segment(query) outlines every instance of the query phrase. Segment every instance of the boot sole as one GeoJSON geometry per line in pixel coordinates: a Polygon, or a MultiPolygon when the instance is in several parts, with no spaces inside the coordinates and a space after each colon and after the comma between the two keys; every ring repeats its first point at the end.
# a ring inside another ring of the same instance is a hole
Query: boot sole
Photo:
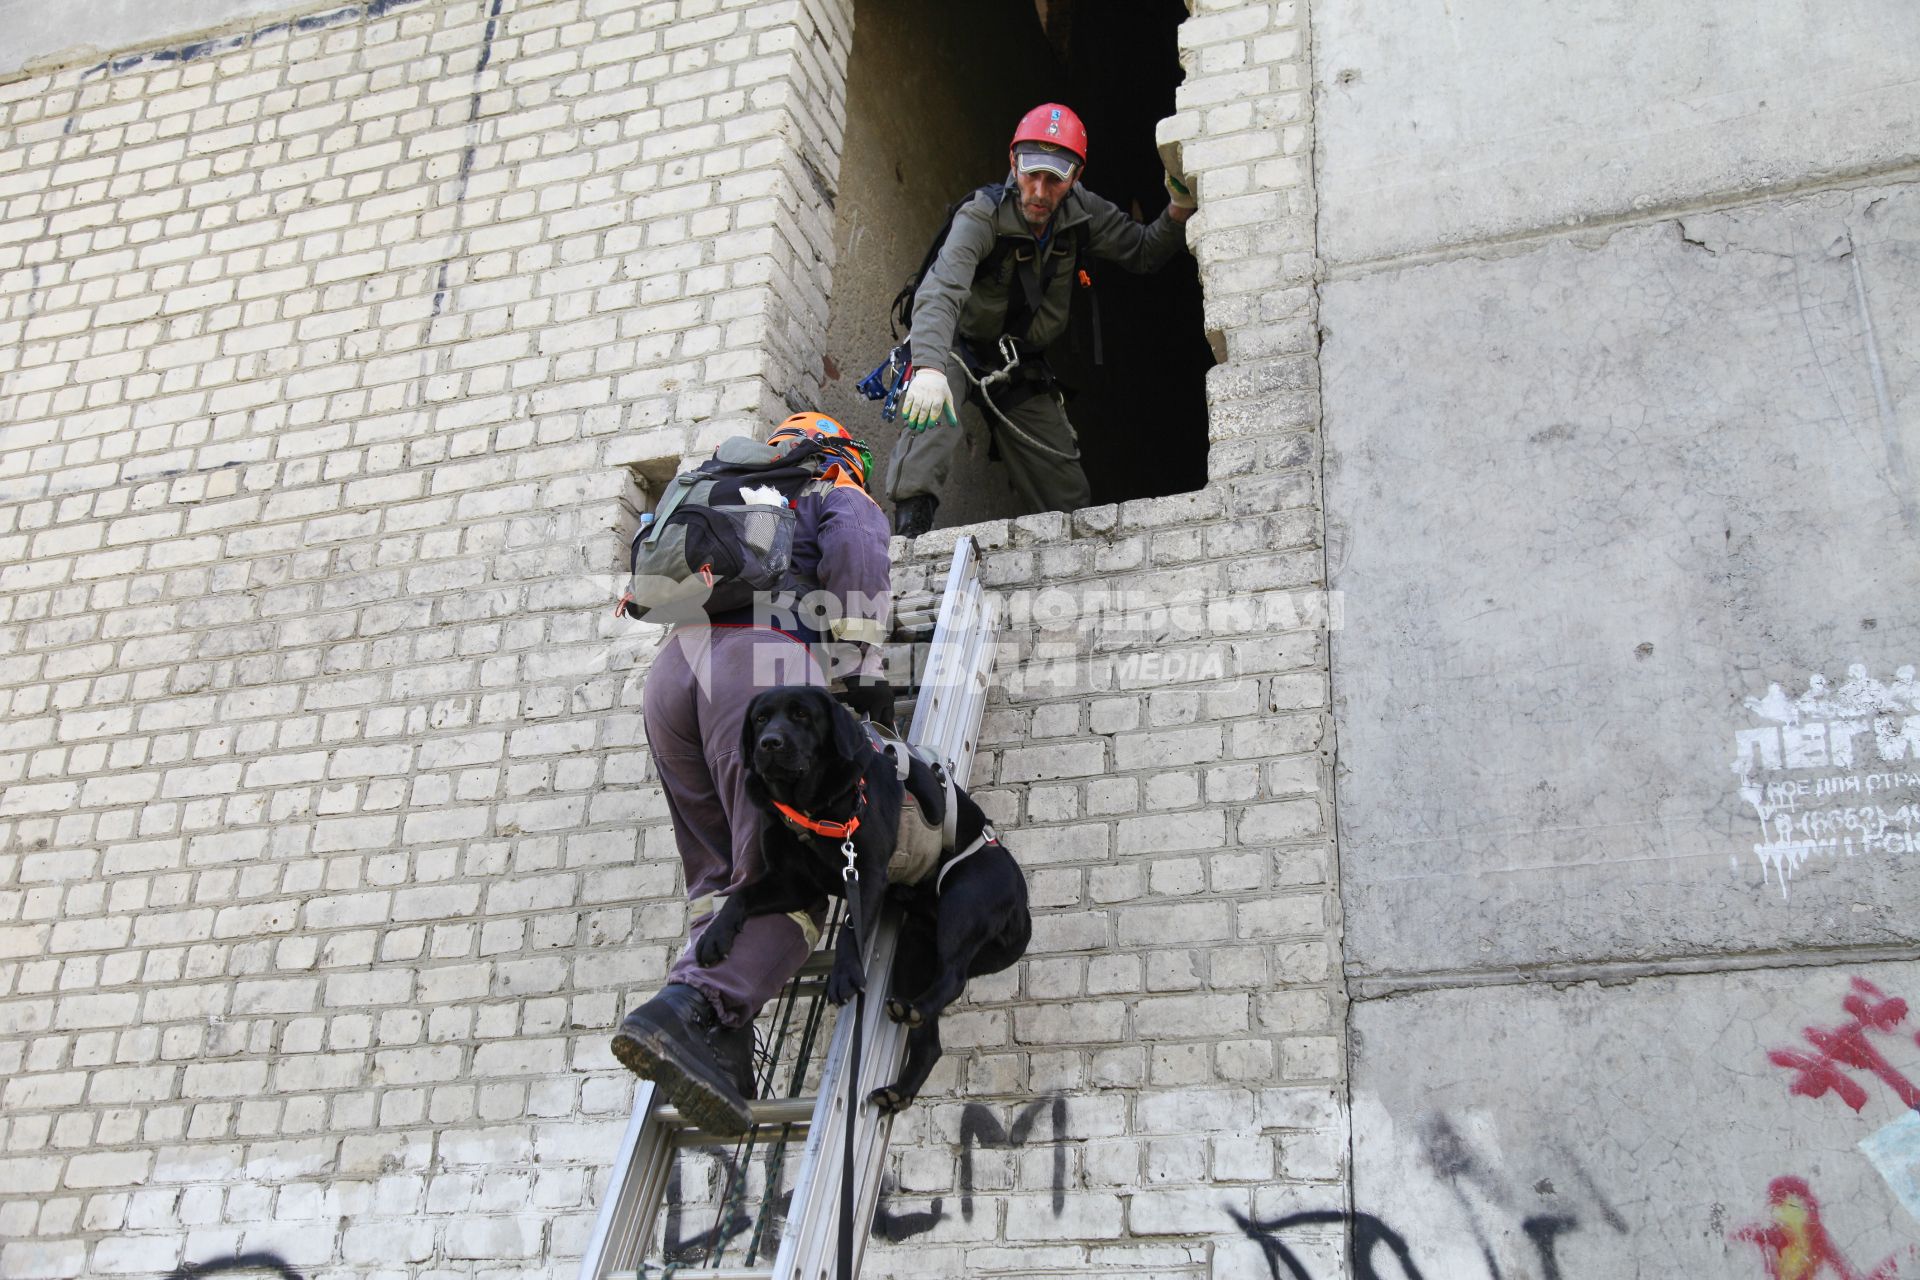
{"type": "Polygon", "coordinates": [[[685,1118],[703,1131],[721,1137],[744,1136],[753,1125],[751,1114],[743,1102],[736,1104],[698,1069],[679,1054],[672,1040],[661,1031],[625,1023],[612,1038],[613,1055],[633,1074],[652,1081],[685,1118]]]}

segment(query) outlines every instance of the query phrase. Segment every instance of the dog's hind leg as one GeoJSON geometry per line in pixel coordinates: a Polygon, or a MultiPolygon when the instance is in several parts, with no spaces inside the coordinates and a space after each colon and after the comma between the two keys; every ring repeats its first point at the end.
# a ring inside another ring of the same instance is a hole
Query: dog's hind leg
{"type": "Polygon", "coordinates": [[[917,1027],[911,994],[924,990],[937,974],[938,960],[930,922],[908,914],[903,920],[891,973],[886,1011],[889,1020],[917,1027]]]}
{"type": "Polygon", "coordinates": [[[909,1026],[931,1025],[963,992],[966,979],[965,969],[959,963],[944,963],[934,981],[909,1005],[909,1016],[906,1020],[909,1026]]]}
{"type": "Polygon", "coordinates": [[[931,969],[931,980],[909,1003],[909,1017],[904,1019],[910,1027],[935,1020],[963,992],[971,965],[981,949],[994,941],[998,931],[995,923],[962,909],[958,901],[943,901],[933,943],[938,956],[931,969]]]}
{"type": "Polygon", "coordinates": [[[937,1019],[915,1027],[909,1032],[907,1052],[900,1077],[893,1083],[874,1090],[868,1099],[882,1111],[889,1114],[897,1113],[912,1103],[925,1083],[932,1069],[942,1055],[937,1019]]]}
{"type": "Polygon", "coordinates": [[[1016,911],[1009,912],[1005,927],[976,951],[967,966],[967,975],[969,979],[1001,971],[1016,963],[1025,953],[1031,937],[1031,921],[1022,903],[1016,911]]]}

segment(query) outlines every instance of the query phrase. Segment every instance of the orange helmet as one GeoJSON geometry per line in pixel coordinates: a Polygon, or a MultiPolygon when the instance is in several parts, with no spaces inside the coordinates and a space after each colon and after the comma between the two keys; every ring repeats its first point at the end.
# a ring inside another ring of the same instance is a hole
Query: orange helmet
{"type": "Polygon", "coordinates": [[[1088,144],[1086,129],[1077,114],[1062,104],[1046,103],[1032,109],[1019,121],[1009,145],[1009,165],[1018,172],[1047,171],[1069,182],[1085,166],[1088,144]]]}
{"type": "Polygon", "coordinates": [[[845,427],[829,415],[815,411],[806,411],[791,415],[775,428],[768,438],[769,444],[806,439],[819,439],[827,453],[846,465],[861,487],[865,488],[871,467],[871,455],[867,445],[851,436],[845,427]]]}

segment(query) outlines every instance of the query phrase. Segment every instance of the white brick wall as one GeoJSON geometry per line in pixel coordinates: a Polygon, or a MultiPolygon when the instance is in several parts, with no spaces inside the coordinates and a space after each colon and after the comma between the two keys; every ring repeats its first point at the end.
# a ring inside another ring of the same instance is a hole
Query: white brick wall
{"type": "MultiPolygon", "coordinates": [[[[638,687],[651,646],[606,616],[632,466],[654,470],[812,396],[830,284],[832,209],[852,17],[844,0],[447,0],[317,7],[312,19],[0,83],[0,1157],[0,1275],[152,1275],[236,1250],[272,1250],[309,1275],[571,1275],[632,1091],[604,1048],[620,1009],[655,986],[684,931],[676,860],[639,726],[638,687]]],[[[1286,606],[1184,646],[1205,659],[1176,670],[1151,634],[1021,632],[988,721],[976,789],[1028,863],[1039,919],[1031,960],[976,987],[945,1025],[949,1051],[929,1098],[898,1126],[888,1213],[931,1215],[904,1248],[876,1247],[869,1274],[985,1273],[1265,1276],[1266,1264],[1232,1218],[1300,1198],[1343,1203],[1342,1049],[1321,615],[1288,604],[1320,571],[1304,18],[1294,4],[1202,3],[1182,32],[1179,138],[1204,204],[1191,229],[1221,365],[1210,377],[1212,482],[1200,493],[982,528],[997,588],[1215,589],[1286,606]]],[[[902,587],[939,571],[937,534],[901,565],[902,587]]]]}

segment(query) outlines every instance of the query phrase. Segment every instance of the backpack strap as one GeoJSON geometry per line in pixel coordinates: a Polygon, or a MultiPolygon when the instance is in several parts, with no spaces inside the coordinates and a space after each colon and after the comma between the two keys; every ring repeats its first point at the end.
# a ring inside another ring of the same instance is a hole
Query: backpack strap
{"type": "Polygon", "coordinates": [[[1103,366],[1103,343],[1099,297],[1086,266],[1090,253],[1090,231],[1086,222],[1074,226],[1075,240],[1073,285],[1085,290],[1089,309],[1093,362],[1096,367],[1103,366]]]}

